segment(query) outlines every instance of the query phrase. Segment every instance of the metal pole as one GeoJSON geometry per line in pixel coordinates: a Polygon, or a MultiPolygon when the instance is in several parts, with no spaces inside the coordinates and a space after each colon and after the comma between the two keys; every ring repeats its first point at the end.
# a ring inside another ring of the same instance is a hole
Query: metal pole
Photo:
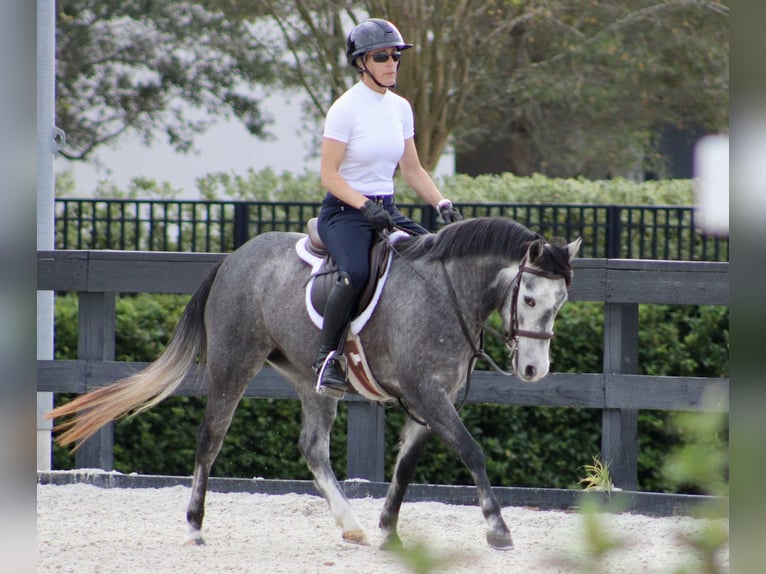
{"type": "Polygon", "coordinates": [[[620,247],[621,237],[620,229],[621,223],[620,219],[621,215],[621,210],[620,206],[612,205],[607,207],[606,254],[606,258],[618,258],[627,256],[621,253],[620,247]]]}
{"type": "MultiPolygon", "coordinates": [[[[54,192],[53,160],[56,150],[55,139],[58,135],[55,126],[55,0],[37,0],[37,88],[36,109],[37,129],[36,133],[37,187],[37,250],[50,250],[54,249],[54,192]]],[[[41,360],[54,358],[53,328],[54,324],[54,293],[50,291],[37,291],[37,359],[41,360]]],[[[42,414],[53,407],[53,392],[37,392],[37,470],[51,470],[51,422],[43,419],[42,414]]]]}

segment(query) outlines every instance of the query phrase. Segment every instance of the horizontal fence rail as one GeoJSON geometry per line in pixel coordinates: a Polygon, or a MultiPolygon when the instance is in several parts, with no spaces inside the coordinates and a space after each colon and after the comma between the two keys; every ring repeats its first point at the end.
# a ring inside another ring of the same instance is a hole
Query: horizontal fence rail
{"type": "MultiPolygon", "coordinates": [[[[226,253],[232,251],[253,236],[269,231],[304,231],[306,221],[319,213],[319,203],[303,202],[262,202],[183,200],[97,199],[58,198],[55,203],[56,245],[57,249],[111,249],[122,250],[226,253]]],[[[511,217],[547,238],[560,237],[568,241],[583,237],[582,252],[583,257],[704,261],[727,261],[729,257],[728,238],[704,234],[696,227],[694,207],[685,206],[632,206],[626,205],[462,203],[455,206],[467,217],[494,216],[511,217]]],[[[401,212],[434,232],[441,226],[435,211],[429,205],[398,205],[401,212]]]]}
{"type": "MultiPolygon", "coordinates": [[[[604,302],[604,372],[576,374],[553,373],[534,385],[494,373],[475,371],[468,400],[474,403],[597,408],[602,411],[602,460],[608,461],[615,485],[628,490],[637,486],[637,413],[639,409],[728,411],[729,379],[638,375],[638,304],[729,305],[729,263],[723,262],[620,260],[591,258],[574,260],[575,278],[570,291],[570,300],[604,302]]],[[[115,293],[193,293],[211,267],[226,255],[211,253],[125,252],[103,251],[39,251],[37,264],[38,290],[75,291],[79,294],[78,360],[38,360],[37,365],[37,391],[81,393],[106,385],[147,365],[143,363],[114,362],[115,293]]],[[[385,408],[352,395],[348,400],[348,476],[381,482],[383,478],[383,425],[385,408]]],[[[109,426],[85,443],[77,452],[76,467],[112,469],[112,432],[109,426]]],[[[294,388],[276,371],[266,366],[250,384],[244,396],[254,398],[297,399],[294,388]]],[[[181,395],[205,396],[206,389],[192,383],[192,377],[176,391],[181,395]]]]}

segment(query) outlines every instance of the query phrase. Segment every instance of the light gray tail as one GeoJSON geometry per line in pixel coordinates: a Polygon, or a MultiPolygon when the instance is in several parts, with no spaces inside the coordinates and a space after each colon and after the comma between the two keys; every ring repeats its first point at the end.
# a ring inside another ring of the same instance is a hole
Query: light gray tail
{"type": "Polygon", "coordinates": [[[175,392],[197,361],[205,362],[207,338],[204,323],[204,313],[209,294],[222,262],[218,262],[211,270],[187,305],[164,352],[145,369],[126,378],[78,397],[72,401],[45,414],[45,418],[56,418],[71,415],[77,415],[72,419],[56,426],[55,431],[65,431],[57,436],[56,442],[65,445],[79,441],[74,450],[106,423],[129,414],[137,414],[154,406],[175,392]]]}

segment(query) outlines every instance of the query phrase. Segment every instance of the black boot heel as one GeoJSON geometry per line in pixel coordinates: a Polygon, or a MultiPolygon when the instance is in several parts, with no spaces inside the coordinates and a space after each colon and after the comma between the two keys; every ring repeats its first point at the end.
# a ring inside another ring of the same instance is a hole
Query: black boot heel
{"type": "Polygon", "coordinates": [[[316,389],[317,393],[337,399],[341,399],[351,388],[346,379],[346,377],[339,359],[335,358],[335,352],[331,352],[328,356],[318,367],[317,380],[316,389]]]}

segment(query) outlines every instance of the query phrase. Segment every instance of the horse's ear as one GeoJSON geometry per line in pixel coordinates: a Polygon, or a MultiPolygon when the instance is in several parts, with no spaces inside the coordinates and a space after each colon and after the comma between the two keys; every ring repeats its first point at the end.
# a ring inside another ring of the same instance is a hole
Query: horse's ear
{"type": "Polygon", "coordinates": [[[536,239],[531,243],[529,247],[527,256],[530,263],[535,263],[538,258],[543,254],[545,244],[545,240],[541,239],[536,239]]]}
{"type": "Polygon", "coordinates": [[[578,237],[577,239],[567,245],[567,247],[569,254],[569,260],[573,259],[576,254],[579,250],[582,242],[582,238],[578,237]]]}

